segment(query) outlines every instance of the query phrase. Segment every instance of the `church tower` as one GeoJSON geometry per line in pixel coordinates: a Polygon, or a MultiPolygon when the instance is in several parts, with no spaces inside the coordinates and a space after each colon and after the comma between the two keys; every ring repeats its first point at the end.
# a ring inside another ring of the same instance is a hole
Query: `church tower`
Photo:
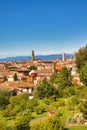
{"type": "Polygon", "coordinates": [[[65,61],[66,59],[65,53],[63,51],[62,56],[62,61],[65,61]]]}
{"type": "Polygon", "coordinates": [[[34,61],[34,51],[32,51],[32,61],[34,61]]]}

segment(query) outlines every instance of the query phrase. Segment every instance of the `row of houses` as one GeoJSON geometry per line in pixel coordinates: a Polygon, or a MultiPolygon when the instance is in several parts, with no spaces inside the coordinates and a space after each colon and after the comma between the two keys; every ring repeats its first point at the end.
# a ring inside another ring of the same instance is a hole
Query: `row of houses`
{"type": "Polygon", "coordinates": [[[17,91],[18,93],[23,92],[27,92],[25,91],[29,92],[30,96],[32,93],[32,91],[35,86],[44,80],[50,80],[51,75],[56,71],[56,72],[60,72],[63,67],[66,66],[69,70],[70,68],[72,76],[77,76],[76,70],[76,66],[74,60],[75,59],[69,58],[65,60],[64,59],[63,57],[63,62],[61,59],[57,58],[54,60],[46,60],[34,59],[34,55],[33,53],[33,58],[30,60],[10,62],[4,62],[0,63],[0,74],[2,78],[1,78],[2,80],[5,75],[7,77],[7,81],[3,83],[3,81],[0,85],[1,86],[7,87],[12,90],[17,89],[17,91]],[[14,74],[16,74],[17,75],[18,81],[14,81],[14,74]],[[38,69],[30,69],[31,66],[34,66],[38,69]]]}

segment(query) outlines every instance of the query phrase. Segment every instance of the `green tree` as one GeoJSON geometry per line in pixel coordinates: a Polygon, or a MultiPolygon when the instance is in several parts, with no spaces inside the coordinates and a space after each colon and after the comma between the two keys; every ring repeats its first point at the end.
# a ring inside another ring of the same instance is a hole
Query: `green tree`
{"type": "Polygon", "coordinates": [[[36,112],[37,114],[41,114],[45,112],[46,112],[46,110],[47,106],[45,105],[40,105],[36,107],[36,112]]]}
{"type": "Polygon", "coordinates": [[[72,86],[70,87],[69,87],[63,90],[63,97],[70,97],[74,95],[75,95],[75,88],[76,87],[72,86]]]}
{"type": "Polygon", "coordinates": [[[72,84],[72,78],[70,70],[68,70],[65,66],[60,72],[57,79],[56,78],[57,81],[55,82],[58,82],[58,86],[62,88],[60,89],[63,89],[67,87],[67,86],[71,86],[72,84]]]}
{"type": "Polygon", "coordinates": [[[34,110],[38,105],[38,101],[36,99],[32,99],[28,101],[26,106],[28,110],[29,109],[32,113],[34,110]]]}
{"type": "Polygon", "coordinates": [[[0,118],[0,130],[6,130],[7,123],[5,118],[0,118]]]}
{"type": "MultiPolygon", "coordinates": [[[[54,83],[58,85],[58,87],[61,87],[57,89],[60,91],[60,93],[61,93],[61,89],[64,89],[65,87],[70,86],[72,85],[72,76],[71,76],[71,73],[70,70],[68,70],[65,66],[59,73],[56,72],[51,76],[50,80],[51,82],[54,83]]],[[[60,95],[61,95],[61,94],[60,95]]]]}
{"type": "Polygon", "coordinates": [[[33,66],[35,65],[31,66],[28,68],[31,70],[37,70],[37,66],[33,66]]]}
{"type": "Polygon", "coordinates": [[[11,92],[5,89],[0,89],[0,108],[5,109],[8,104],[9,104],[10,93],[11,92]]]}
{"type": "Polygon", "coordinates": [[[80,73],[80,80],[83,84],[87,86],[87,64],[86,64],[81,68],[80,73]]]}
{"type": "Polygon", "coordinates": [[[3,82],[7,81],[7,77],[5,76],[4,75],[3,82]]]}
{"type": "Polygon", "coordinates": [[[52,83],[56,83],[56,80],[58,76],[58,72],[54,72],[50,78],[50,80],[52,83]]]}
{"type": "Polygon", "coordinates": [[[86,62],[87,64],[87,43],[86,46],[79,49],[75,56],[76,58],[76,64],[79,71],[85,64],[86,62]]]}
{"type": "Polygon", "coordinates": [[[46,120],[41,122],[37,122],[34,124],[32,126],[30,130],[63,130],[64,126],[62,122],[61,120],[60,122],[60,118],[57,116],[53,116],[55,117],[52,117],[48,119],[46,119],[46,120]]]}
{"type": "Polygon", "coordinates": [[[0,108],[5,109],[5,108],[9,103],[9,99],[5,97],[0,95],[0,108]]]}
{"type": "Polygon", "coordinates": [[[74,110],[75,107],[78,106],[79,102],[80,102],[78,98],[74,96],[73,96],[69,98],[68,99],[66,103],[69,110],[74,110]]]}
{"type": "Polygon", "coordinates": [[[80,103],[79,108],[81,112],[82,112],[85,119],[87,119],[87,101],[84,101],[80,103]]]}
{"type": "Polygon", "coordinates": [[[29,110],[27,110],[23,111],[23,112],[18,114],[16,117],[16,124],[15,122],[17,129],[18,130],[29,130],[29,123],[31,119],[31,114],[29,110]]]}
{"type": "Polygon", "coordinates": [[[30,111],[26,109],[26,110],[23,111],[18,113],[17,114],[15,117],[15,118],[10,119],[8,123],[7,124],[7,129],[4,130],[29,130],[30,126],[29,128],[29,123],[31,119],[31,115],[30,111]]]}
{"type": "Polygon", "coordinates": [[[37,87],[35,92],[34,93],[35,97],[37,97],[41,99],[46,98],[48,98],[56,93],[54,92],[57,91],[53,86],[52,84],[46,81],[43,81],[42,84],[41,84],[37,87]]]}
{"type": "Polygon", "coordinates": [[[18,77],[16,73],[15,73],[13,77],[14,79],[14,81],[18,81],[18,77]]]}
{"type": "Polygon", "coordinates": [[[0,96],[2,96],[8,98],[10,97],[10,90],[6,89],[0,89],[0,96]]]}
{"type": "Polygon", "coordinates": [[[4,116],[6,117],[10,117],[14,116],[14,117],[20,112],[26,109],[28,101],[29,101],[28,95],[26,94],[23,94],[19,95],[10,97],[10,101],[9,99],[10,104],[9,104],[4,112],[4,116]]]}

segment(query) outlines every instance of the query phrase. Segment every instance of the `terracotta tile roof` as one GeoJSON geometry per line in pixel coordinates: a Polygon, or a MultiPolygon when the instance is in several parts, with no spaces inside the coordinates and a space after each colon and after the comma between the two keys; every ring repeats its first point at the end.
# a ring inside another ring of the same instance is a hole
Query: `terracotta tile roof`
{"type": "Polygon", "coordinates": [[[61,70],[62,70],[64,66],[58,65],[56,65],[56,70],[60,71],[61,70]]]}
{"type": "Polygon", "coordinates": [[[1,84],[0,83],[0,88],[5,89],[13,90],[14,89],[23,88],[27,88],[25,87],[30,88],[34,86],[34,85],[29,82],[17,81],[13,81],[15,82],[5,82],[1,84]]]}
{"type": "Polygon", "coordinates": [[[39,79],[38,82],[41,82],[47,79],[44,77],[43,77],[39,79]]]}
{"type": "Polygon", "coordinates": [[[31,71],[29,69],[25,68],[21,69],[23,68],[16,70],[22,72],[31,71]]]}
{"type": "Polygon", "coordinates": [[[47,73],[45,74],[39,74],[36,76],[41,77],[49,77],[53,74],[52,73],[48,73],[50,74],[47,73]]]}
{"type": "Polygon", "coordinates": [[[52,73],[52,70],[50,69],[40,69],[42,70],[37,70],[34,72],[39,73],[52,73]]]}
{"type": "Polygon", "coordinates": [[[19,87],[17,88],[27,88],[25,87],[30,88],[34,86],[32,83],[28,82],[24,82],[20,81],[22,82],[18,82],[17,86],[19,87]]]}
{"type": "Polygon", "coordinates": [[[49,63],[49,64],[53,63],[53,60],[39,60],[38,63],[49,63]]]}
{"type": "Polygon", "coordinates": [[[55,60],[55,61],[60,62],[61,62],[60,58],[57,57],[55,60]]]}

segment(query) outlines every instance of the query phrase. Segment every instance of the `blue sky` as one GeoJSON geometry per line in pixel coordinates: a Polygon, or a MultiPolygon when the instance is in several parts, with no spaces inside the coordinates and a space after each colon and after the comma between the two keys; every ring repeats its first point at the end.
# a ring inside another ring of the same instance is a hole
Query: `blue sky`
{"type": "Polygon", "coordinates": [[[19,55],[31,55],[31,51],[34,50],[36,55],[37,54],[52,54],[65,52],[66,53],[74,53],[74,51],[76,51],[81,47],[85,46],[87,42],[87,0],[0,0],[0,57],[14,56],[19,55]]]}

